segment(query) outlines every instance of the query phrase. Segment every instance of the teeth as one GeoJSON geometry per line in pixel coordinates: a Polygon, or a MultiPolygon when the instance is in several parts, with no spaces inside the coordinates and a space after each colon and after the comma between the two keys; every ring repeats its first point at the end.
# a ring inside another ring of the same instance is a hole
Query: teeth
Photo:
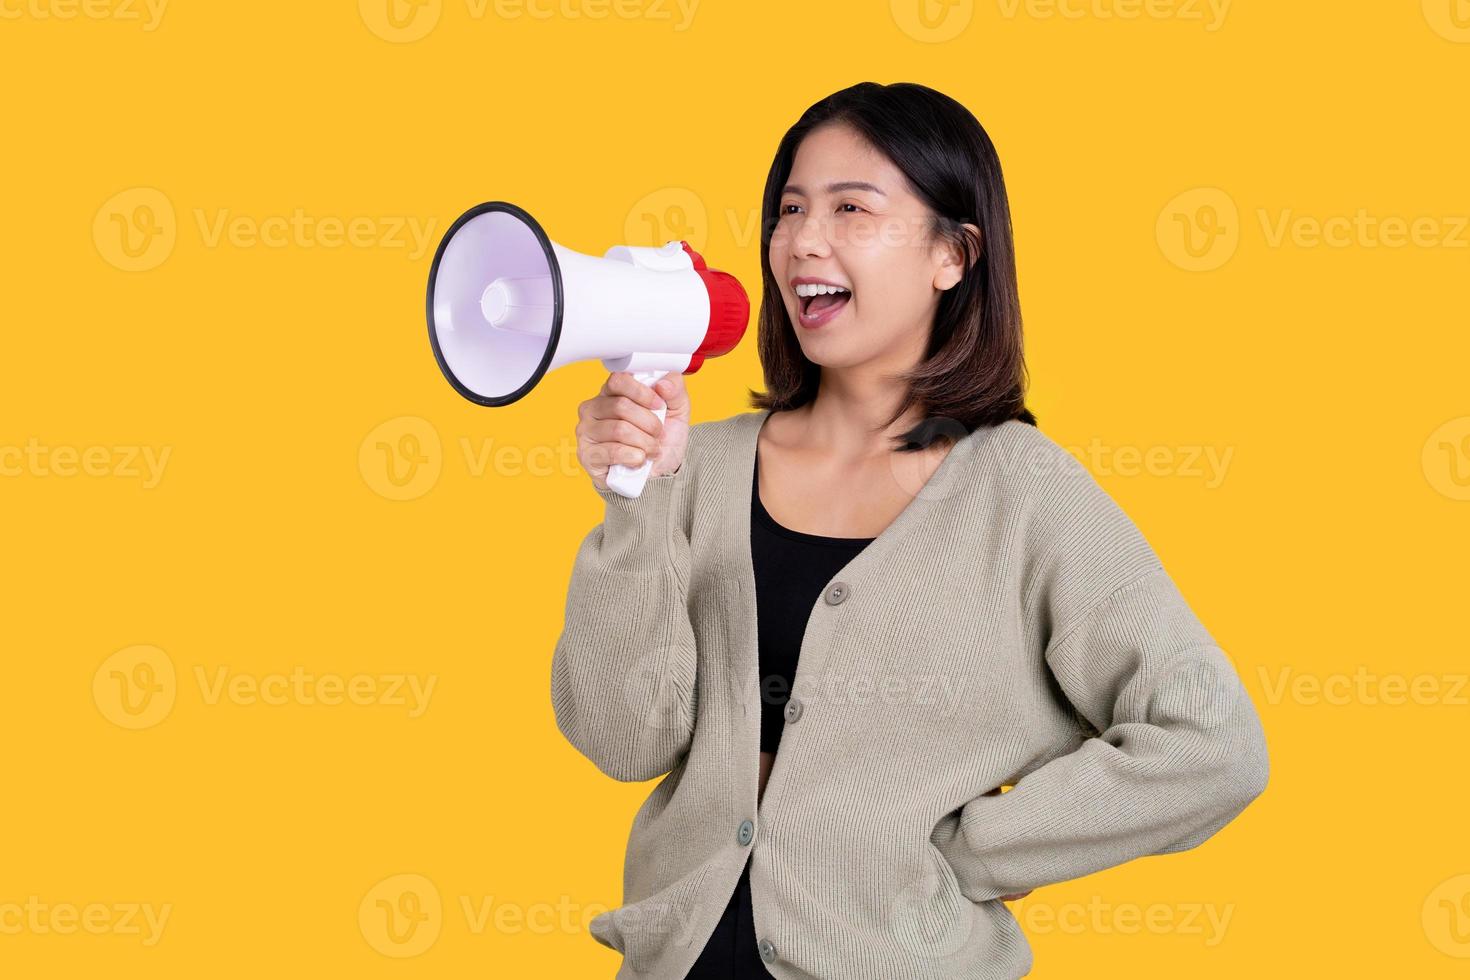
{"type": "Polygon", "coordinates": [[[830,293],[847,293],[851,292],[844,287],[821,284],[799,284],[794,287],[797,296],[805,298],[830,293]]]}

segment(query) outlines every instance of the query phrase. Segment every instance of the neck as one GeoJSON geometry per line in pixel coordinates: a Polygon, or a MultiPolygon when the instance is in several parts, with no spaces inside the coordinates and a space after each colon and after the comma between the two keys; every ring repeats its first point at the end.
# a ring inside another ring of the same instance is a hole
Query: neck
{"type": "Polygon", "coordinates": [[[894,438],[920,422],[924,416],[920,406],[911,406],[895,424],[884,426],[885,421],[898,407],[902,391],[881,369],[864,367],[843,369],[822,369],[817,396],[804,410],[806,436],[840,458],[856,461],[877,456],[886,456],[892,452],[894,438]]]}

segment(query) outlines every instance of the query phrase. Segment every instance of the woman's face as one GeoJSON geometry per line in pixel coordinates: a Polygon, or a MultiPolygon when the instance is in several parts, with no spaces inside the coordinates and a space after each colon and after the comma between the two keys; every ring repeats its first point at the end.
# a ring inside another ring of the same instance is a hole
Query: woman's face
{"type": "Polygon", "coordinates": [[[842,367],[876,361],[890,370],[903,370],[922,358],[941,292],[960,281],[963,259],[954,246],[931,239],[927,228],[932,211],[912,193],[902,172],[847,124],[828,124],[811,131],[798,147],[769,244],[769,262],[805,357],[824,367],[842,367]],[[804,297],[817,282],[846,289],[828,296],[804,297]]]}

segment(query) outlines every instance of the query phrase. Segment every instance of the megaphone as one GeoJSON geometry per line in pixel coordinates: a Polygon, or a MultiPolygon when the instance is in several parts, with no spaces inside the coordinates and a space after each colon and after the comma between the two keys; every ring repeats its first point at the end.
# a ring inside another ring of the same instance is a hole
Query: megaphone
{"type": "MultiPolygon", "coordinates": [[[[660,247],[616,245],[600,257],[582,254],[551,241],[536,220],[516,205],[498,201],[479,204],[458,217],[439,243],[428,277],[427,312],[430,340],[437,363],[452,387],[468,400],[484,406],[507,406],[525,396],[550,370],[575,361],[599,358],[610,372],[627,371],[646,386],[672,371],[693,374],[706,359],[732,351],[743,335],[749,318],[748,295],[734,276],[711,268],[685,241],[673,240],[660,247]]],[[[626,497],[639,497],[653,464],[648,458],[637,468],[614,464],[607,475],[608,487],[626,497]]],[[[655,411],[662,421],[666,408],[655,411]]]]}

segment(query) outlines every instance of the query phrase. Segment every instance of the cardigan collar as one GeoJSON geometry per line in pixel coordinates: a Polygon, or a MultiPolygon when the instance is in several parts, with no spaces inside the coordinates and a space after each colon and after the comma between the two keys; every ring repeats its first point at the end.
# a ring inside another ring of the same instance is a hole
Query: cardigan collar
{"type": "MultiPolygon", "coordinates": [[[[740,414],[728,464],[739,467],[738,473],[725,473],[722,481],[733,480],[738,488],[735,519],[724,524],[722,553],[732,558],[739,597],[739,622],[748,625],[747,641],[737,653],[734,674],[745,686],[738,699],[745,718],[759,712],[759,701],[745,695],[760,691],[756,592],[751,544],[752,477],[759,434],[771,410],[740,414]]],[[[970,460],[996,426],[983,426],[960,436],[930,477],[892,522],[830,578],[822,593],[837,581],[857,588],[858,601],[864,601],[867,583],[880,583],[885,562],[896,547],[936,513],[936,509],[971,485],[965,474],[970,460]]],[[[795,692],[821,679],[829,652],[832,620],[816,614],[808,618],[793,686],[795,692]]],[[[785,772],[779,753],[758,808],[764,812],[780,796],[785,772]]],[[[747,745],[752,773],[758,748],[759,725],[747,723],[747,745]]],[[[749,786],[751,807],[756,807],[756,785],[753,779],[749,786]]]]}
{"type": "MultiPolygon", "coordinates": [[[[871,568],[881,563],[894,546],[927,518],[938,504],[960,492],[966,484],[962,475],[967,461],[995,426],[982,426],[959,437],[923,486],[919,488],[907,505],[868,545],[834,575],[833,581],[859,581],[867,576],[871,568]]],[[[752,497],[754,490],[752,475],[754,468],[759,434],[772,411],[765,409],[739,415],[741,425],[737,441],[738,451],[731,457],[741,465],[739,486],[743,488],[737,509],[738,519],[733,524],[739,536],[732,545],[742,565],[740,578],[753,596],[755,587],[752,558],[750,551],[752,497]]]]}

